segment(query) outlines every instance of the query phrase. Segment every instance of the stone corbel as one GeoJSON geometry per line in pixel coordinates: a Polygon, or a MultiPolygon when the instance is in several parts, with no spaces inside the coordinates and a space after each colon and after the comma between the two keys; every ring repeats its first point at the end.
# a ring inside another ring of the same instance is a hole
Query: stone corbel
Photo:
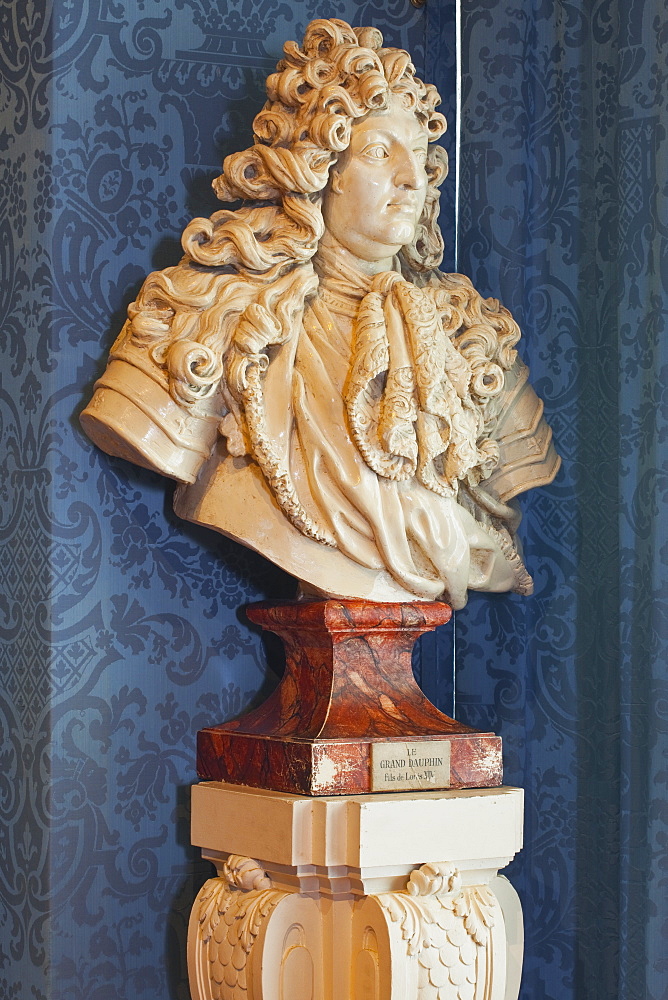
{"type": "Polygon", "coordinates": [[[463,884],[462,875],[453,863],[427,863],[411,872],[404,890],[380,892],[360,898],[336,898],[277,887],[257,861],[233,855],[221,864],[221,876],[208,881],[199,893],[190,919],[189,962],[193,1000],[446,1000],[517,1000],[521,967],[520,908],[517,896],[504,878],[492,877],[489,883],[463,884]]]}
{"type": "Polygon", "coordinates": [[[196,899],[190,920],[188,958],[192,1000],[291,1000],[310,1000],[322,995],[316,989],[316,970],[322,970],[322,933],[320,908],[315,900],[284,889],[276,888],[255,860],[231,855],[223,866],[224,874],[205,883],[196,899]]]}

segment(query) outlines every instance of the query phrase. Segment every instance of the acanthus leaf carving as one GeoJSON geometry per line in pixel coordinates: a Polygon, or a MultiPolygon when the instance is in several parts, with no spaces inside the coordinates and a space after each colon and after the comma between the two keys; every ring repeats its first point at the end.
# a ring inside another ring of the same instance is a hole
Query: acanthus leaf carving
{"type": "Polygon", "coordinates": [[[490,931],[494,925],[498,902],[487,886],[463,886],[460,874],[454,865],[447,863],[428,863],[411,873],[405,891],[379,894],[376,898],[393,922],[398,924],[409,955],[418,961],[418,1000],[474,1000],[479,978],[486,966],[480,959],[480,951],[490,946],[490,931]]]}
{"type": "Polygon", "coordinates": [[[209,880],[202,889],[198,898],[198,927],[196,949],[199,964],[203,971],[211,1000],[246,1000],[250,996],[248,978],[249,957],[263,923],[278,904],[288,894],[285,890],[273,889],[271,881],[254,859],[231,855],[223,867],[223,876],[209,880]]]}

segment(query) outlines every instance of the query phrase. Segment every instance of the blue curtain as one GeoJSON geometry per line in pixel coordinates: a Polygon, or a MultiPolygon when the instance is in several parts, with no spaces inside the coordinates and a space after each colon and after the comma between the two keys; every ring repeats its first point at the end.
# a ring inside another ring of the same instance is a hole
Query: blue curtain
{"type": "Polygon", "coordinates": [[[525,786],[527,796],[526,847],[510,872],[524,903],[527,943],[522,995],[525,1000],[659,1000],[668,996],[668,695],[666,684],[668,596],[666,508],[668,485],[668,230],[666,113],[668,68],[668,8],[662,0],[535,0],[506,4],[491,0],[472,0],[462,6],[462,77],[459,266],[482,292],[500,297],[524,328],[524,351],[565,463],[556,483],[527,497],[524,506],[525,551],[537,585],[532,599],[474,597],[456,621],[457,715],[475,724],[496,726],[504,737],[506,781],[525,786]]]}

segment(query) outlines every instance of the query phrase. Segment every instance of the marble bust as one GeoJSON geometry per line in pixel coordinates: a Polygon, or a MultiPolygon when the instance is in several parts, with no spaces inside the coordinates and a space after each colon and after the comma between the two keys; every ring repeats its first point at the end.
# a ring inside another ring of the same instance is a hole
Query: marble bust
{"type": "Polygon", "coordinates": [[[254,120],[254,145],[228,157],[213,187],[222,201],[242,204],[190,223],[183,235],[184,258],[174,267],[148,275],[81,420],[87,433],[103,450],[177,479],[175,512],[252,547],[299,579],[303,594],[385,601],[445,600],[459,608],[470,590],[531,592],[531,583],[516,536],[519,515],[513,501],[520,492],[552,481],[559,464],[539,401],[514,348],[521,335],[510,313],[495,300],[482,298],[465,276],[439,272],[443,244],[437,225],[439,186],[447,174],[447,154],[435,143],[446,128],[436,89],[419,81],[406,51],[384,47],[380,31],[322,19],[309,24],[302,46],[289,41],[275,73],[267,79],[267,103],[254,120]]]}

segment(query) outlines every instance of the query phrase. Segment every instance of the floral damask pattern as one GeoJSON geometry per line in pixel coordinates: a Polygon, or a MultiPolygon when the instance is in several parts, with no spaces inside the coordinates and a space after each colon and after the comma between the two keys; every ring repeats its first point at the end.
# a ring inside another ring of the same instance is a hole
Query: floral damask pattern
{"type": "MultiPolygon", "coordinates": [[[[76,418],[145,273],[178,259],[180,230],[188,219],[216,207],[209,185],[222,156],[245,143],[265,78],[287,37],[298,37],[311,16],[333,15],[380,26],[390,42],[410,48],[422,73],[440,86],[451,128],[445,139],[454,164],[454,8],[435,0],[419,11],[404,0],[350,0],[329,8],[314,0],[79,0],[0,0],[0,245],[3,279],[0,289],[0,574],[0,858],[0,1000],[187,998],[184,939],[189,907],[208,870],[188,846],[188,786],[193,780],[196,729],[240,712],[274,684],[273,651],[236,614],[241,605],[263,595],[288,594],[291,581],[249,552],[174,519],[162,480],[96,452],[80,433],[76,418]]],[[[458,717],[504,736],[506,780],[527,789],[526,847],[511,873],[526,907],[527,949],[522,997],[528,1000],[659,1000],[666,979],[666,688],[665,683],[668,545],[660,518],[668,489],[666,319],[665,119],[668,40],[666,0],[519,3],[475,0],[462,6],[462,142],[459,184],[459,267],[513,310],[525,332],[525,349],[565,464],[557,483],[531,495],[525,506],[524,545],[537,587],[532,599],[473,595],[453,627],[423,639],[415,662],[426,689],[447,711],[453,706],[452,659],[458,717]]],[[[454,268],[453,185],[445,193],[446,267],[454,268]]]]}
{"type": "MultiPolygon", "coordinates": [[[[0,250],[3,279],[0,289],[0,577],[0,1000],[87,1000],[186,997],[185,930],[191,904],[210,869],[189,846],[188,788],[195,778],[195,734],[200,727],[238,714],[275,684],[274,648],[238,617],[241,606],[257,598],[291,594],[292,581],[253,553],[174,518],[166,481],[97,452],[79,430],[77,417],[146,272],[178,261],[180,232],[188,220],[218,207],[209,185],[224,155],[248,142],[252,114],[262,106],[264,78],[274,66],[285,38],[299,37],[307,21],[324,11],[314,0],[230,0],[224,4],[210,0],[0,0],[0,250]]],[[[323,13],[381,26],[391,44],[404,44],[424,63],[426,14],[400,0],[347,2],[323,13]]]]}
{"type": "Polygon", "coordinates": [[[666,327],[668,236],[665,187],[667,45],[665,0],[631,0],[503,5],[493,0],[478,0],[463,7],[463,77],[460,266],[481,290],[500,295],[523,327],[526,353],[565,467],[554,485],[530,496],[524,509],[527,565],[536,572],[536,594],[528,600],[474,597],[456,621],[458,715],[466,721],[498,727],[504,739],[507,780],[527,790],[526,847],[510,874],[523,898],[528,943],[521,998],[553,1000],[657,1000],[665,996],[667,933],[666,679],[668,557],[665,523],[668,426],[666,327]]]}

